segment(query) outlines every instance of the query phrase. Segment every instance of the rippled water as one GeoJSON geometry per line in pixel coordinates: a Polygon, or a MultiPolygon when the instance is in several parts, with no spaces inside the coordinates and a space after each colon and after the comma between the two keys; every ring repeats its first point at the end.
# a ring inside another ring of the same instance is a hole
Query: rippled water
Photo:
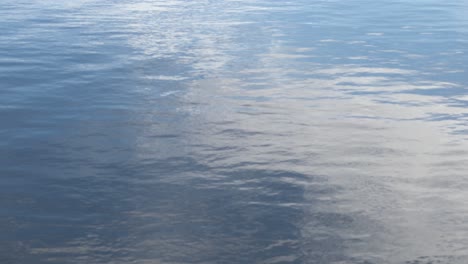
{"type": "Polygon", "coordinates": [[[468,263],[468,2],[461,0],[339,1],[205,0],[183,1],[138,0],[2,1],[0,11],[0,263],[321,263],[468,263]]]}

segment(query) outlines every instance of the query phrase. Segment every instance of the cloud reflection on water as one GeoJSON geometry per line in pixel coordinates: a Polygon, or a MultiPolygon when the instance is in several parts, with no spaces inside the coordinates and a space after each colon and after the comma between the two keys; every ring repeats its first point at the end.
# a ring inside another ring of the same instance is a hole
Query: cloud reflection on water
{"type": "MultiPolygon", "coordinates": [[[[320,232],[332,241],[329,248],[326,241],[317,242],[325,248],[321,253],[324,258],[332,245],[344,244],[339,251],[376,260],[396,257],[402,261],[411,259],[446,260],[443,255],[453,251],[448,248],[465,242],[449,238],[452,230],[457,233],[468,229],[463,223],[455,221],[466,216],[463,199],[456,195],[450,195],[453,189],[441,187],[451,182],[464,187],[467,164],[465,158],[445,156],[446,151],[458,153],[466,148],[466,136],[456,132],[465,130],[465,105],[456,106],[452,102],[465,95],[463,83],[436,80],[436,74],[406,64],[408,59],[423,60],[428,58],[408,51],[395,51],[397,55],[385,63],[386,53],[393,47],[385,47],[385,43],[369,45],[367,41],[317,40],[313,46],[288,43],[287,39],[304,39],[269,20],[264,27],[258,22],[238,23],[239,17],[229,17],[222,23],[209,23],[209,30],[202,24],[194,22],[187,38],[166,38],[166,43],[180,43],[181,39],[199,40],[188,44],[194,52],[188,55],[194,63],[189,62],[195,70],[192,74],[203,76],[204,80],[194,80],[180,97],[184,104],[180,110],[190,115],[187,119],[189,142],[197,142],[192,150],[199,161],[210,166],[212,171],[237,170],[242,168],[269,169],[300,172],[305,175],[321,175],[334,190],[321,198],[316,192],[314,180],[302,180],[297,182],[304,191],[304,200],[297,204],[304,213],[300,239],[303,254],[317,261],[320,257],[313,253],[318,244],[308,243],[315,241],[320,232]],[[360,58],[360,64],[320,62],[321,51],[327,51],[328,43],[349,51],[349,45],[361,46],[358,51],[375,48],[376,52],[355,53],[350,59],[360,58]],[[322,207],[308,207],[309,200],[334,201],[333,205],[323,202],[322,207]],[[336,215],[316,224],[319,212],[336,215]],[[255,44],[244,34],[250,29],[256,30],[255,44]],[[326,225],[336,220],[341,222],[329,230],[326,225]],[[441,208],[459,213],[452,215],[440,212],[441,208]],[[455,226],[446,225],[447,221],[458,222],[455,226]],[[253,61],[244,61],[244,57],[254,57],[253,61]],[[338,234],[333,239],[330,235],[338,230],[338,234]]],[[[210,175],[204,187],[236,186],[238,191],[248,192],[255,190],[247,187],[250,183],[233,178],[218,177],[210,175]]],[[[367,38],[383,37],[385,33],[366,33],[367,38]]],[[[458,69],[441,68],[442,72],[463,72],[458,69]]],[[[450,260],[457,261],[456,253],[450,260]]]]}

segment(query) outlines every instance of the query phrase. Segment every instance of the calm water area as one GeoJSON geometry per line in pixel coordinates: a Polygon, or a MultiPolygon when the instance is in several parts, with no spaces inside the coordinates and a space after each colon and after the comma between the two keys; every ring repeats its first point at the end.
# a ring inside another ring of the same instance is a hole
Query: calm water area
{"type": "Polygon", "coordinates": [[[0,263],[5,264],[211,264],[286,263],[309,264],[468,264],[468,1],[462,0],[347,0],[191,0],[0,0],[0,263]]]}

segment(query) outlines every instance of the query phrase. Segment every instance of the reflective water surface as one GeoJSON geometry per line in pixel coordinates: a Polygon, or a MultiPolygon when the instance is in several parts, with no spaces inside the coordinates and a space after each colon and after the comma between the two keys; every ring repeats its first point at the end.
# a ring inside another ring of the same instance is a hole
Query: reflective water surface
{"type": "Polygon", "coordinates": [[[306,0],[283,1],[263,0],[205,0],[183,1],[139,0],[76,0],[72,1],[36,0],[2,0],[0,14],[0,263],[321,263],[468,263],[468,22],[468,2],[461,0],[434,1],[306,0]]]}

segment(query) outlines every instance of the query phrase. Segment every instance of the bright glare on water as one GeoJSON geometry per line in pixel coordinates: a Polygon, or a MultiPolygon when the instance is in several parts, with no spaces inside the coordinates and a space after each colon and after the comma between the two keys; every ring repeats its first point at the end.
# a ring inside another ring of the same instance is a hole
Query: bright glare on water
{"type": "Polygon", "coordinates": [[[381,0],[300,0],[284,1],[262,0],[69,0],[2,0],[0,4],[0,264],[132,264],[219,263],[390,264],[468,263],[468,2],[463,0],[381,0]]]}

